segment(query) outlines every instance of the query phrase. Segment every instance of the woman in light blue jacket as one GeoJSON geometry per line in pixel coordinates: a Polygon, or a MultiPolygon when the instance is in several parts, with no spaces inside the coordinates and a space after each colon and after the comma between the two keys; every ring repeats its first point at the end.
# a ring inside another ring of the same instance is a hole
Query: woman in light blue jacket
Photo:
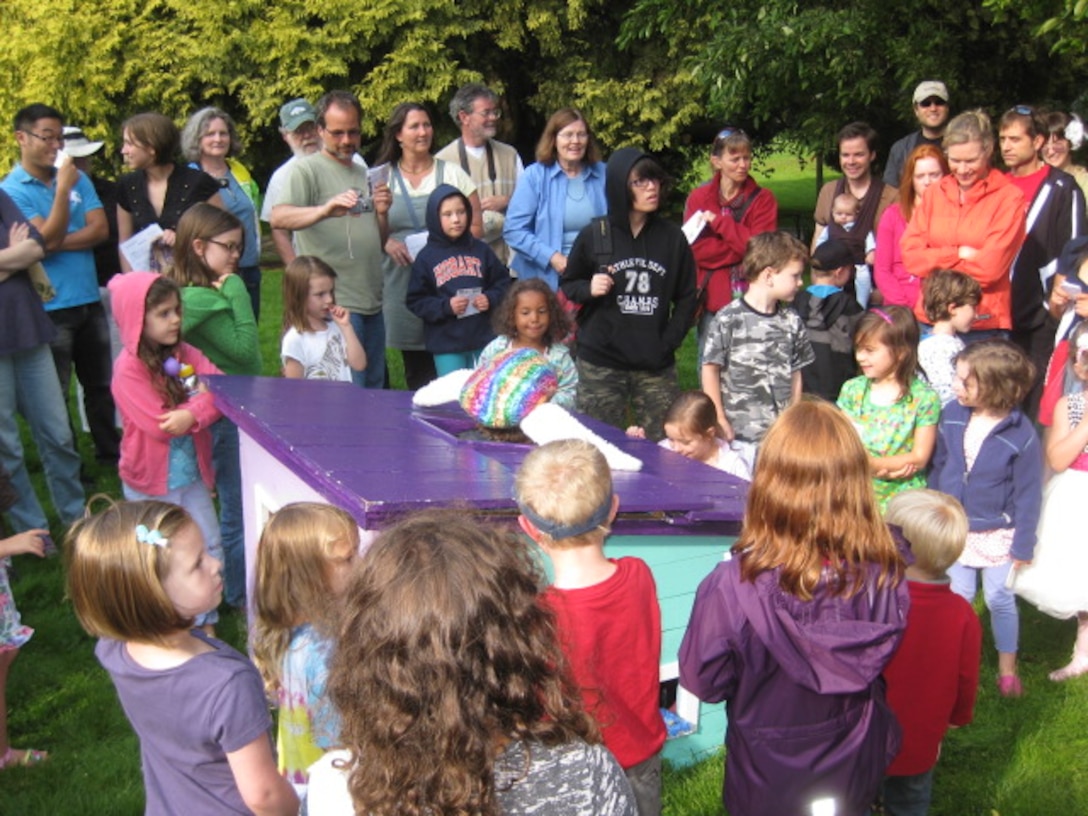
{"type": "Polygon", "coordinates": [[[519,278],[543,278],[554,291],[558,288],[559,278],[566,269],[567,257],[578,234],[594,217],[605,215],[607,211],[605,196],[605,168],[598,145],[581,112],[574,108],[566,107],[556,111],[548,121],[536,149],[537,162],[527,168],[518,181],[508,208],[503,234],[506,242],[516,253],[511,265],[519,278]]]}

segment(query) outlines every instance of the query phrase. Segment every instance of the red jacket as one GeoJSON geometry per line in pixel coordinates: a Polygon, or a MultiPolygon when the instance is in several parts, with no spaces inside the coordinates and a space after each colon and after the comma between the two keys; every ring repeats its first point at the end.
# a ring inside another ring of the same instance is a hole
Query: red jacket
{"type": "MultiPolygon", "coordinates": [[[[1011,329],[1011,292],[1010,267],[1025,237],[1025,206],[1022,193],[998,171],[991,168],[988,175],[967,190],[965,202],[959,203],[959,184],[953,175],[946,176],[927,190],[914,212],[901,241],[902,261],[909,273],[922,279],[938,269],[950,269],[964,272],[980,283],[983,292],[974,329],[1011,329]],[[979,251],[971,260],[960,260],[958,253],[961,246],[971,246],[979,251]]],[[[920,295],[913,311],[920,320],[926,321],[920,295]]]]}
{"type": "MultiPolygon", "coordinates": [[[[173,436],[159,429],[159,416],[169,410],[155,385],[151,371],[136,354],[145,319],[145,302],[148,290],[159,274],[147,272],[132,272],[112,278],[109,284],[112,310],[117,322],[124,347],[114,364],[111,390],[122,417],[123,430],[119,474],[124,483],[139,492],[151,495],[162,495],[168,492],[168,479],[170,444],[173,436]]],[[[197,422],[189,432],[193,437],[202,479],[210,489],[215,484],[211,456],[212,441],[209,426],[221,417],[210,393],[203,392],[176,407],[191,410],[197,422]]],[[[182,363],[191,364],[198,376],[221,373],[199,350],[181,341],[176,348],[175,355],[182,363]]]]}
{"type": "MultiPolygon", "coordinates": [[[[729,268],[742,262],[749,238],[753,235],[777,229],[777,203],[773,194],[765,188],[759,188],[738,224],[727,206],[723,206],[720,199],[720,173],[715,173],[711,181],[690,192],[685,205],[684,221],[697,211],[706,210],[718,216],[704,228],[692,247],[697,266],[698,286],[703,287],[706,276],[710,275],[705,304],[707,313],[716,312],[732,301],[729,268]]],[[[737,198],[742,200],[751,195],[758,185],[749,176],[737,198]]]]}
{"type": "Polygon", "coordinates": [[[907,580],[911,601],[904,638],[884,672],[887,685],[887,700],[904,731],[901,750],[886,771],[888,776],[906,776],[924,773],[936,765],[941,742],[949,725],[963,726],[972,720],[978,684],[982,633],[978,616],[964,599],[953,593],[949,583],[934,584],[907,580]]]}

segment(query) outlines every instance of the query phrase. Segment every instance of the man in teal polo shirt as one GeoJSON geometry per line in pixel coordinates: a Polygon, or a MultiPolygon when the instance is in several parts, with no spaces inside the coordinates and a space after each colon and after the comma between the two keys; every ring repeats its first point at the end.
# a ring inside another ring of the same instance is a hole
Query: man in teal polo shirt
{"type": "Polygon", "coordinates": [[[108,238],[108,224],[102,205],[90,180],[75,167],[70,157],[60,154],[63,143],[63,116],[55,109],[40,103],[21,108],[14,120],[15,134],[20,150],[20,161],[0,185],[44,238],[47,253],[43,264],[57,295],[43,305],[58,331],[51,347],[63,394],[68,395],[72,365],[84,389],[84,406],[99,460],[117,462],[120,438],[115,425],[115,406],[110,392],[111,364],[108,323],[100,300],[93,248],[108,238]]]}

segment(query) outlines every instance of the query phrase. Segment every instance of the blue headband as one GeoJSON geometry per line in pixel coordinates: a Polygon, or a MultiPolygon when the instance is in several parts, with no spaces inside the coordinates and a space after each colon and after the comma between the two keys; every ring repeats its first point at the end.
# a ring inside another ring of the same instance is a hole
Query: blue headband
{"type": "Polygon", "coordinates": [[[612,509],[613,495],[610,493],[601,505],[592,513],[590,517],[581,522],[565,525],[542,518],[523,502],[519,501],[518,506],[521,513],[529,520],[538,531],[548,536],[553,540],[561,540],[581,535],[591,531],[607,523],[612,509]]]}

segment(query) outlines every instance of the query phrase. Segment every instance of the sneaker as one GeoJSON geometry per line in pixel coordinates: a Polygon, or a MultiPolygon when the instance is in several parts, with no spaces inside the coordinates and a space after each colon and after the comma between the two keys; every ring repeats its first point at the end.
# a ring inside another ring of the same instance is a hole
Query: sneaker
{"type": "Polygon", "coordinates": [[[1011,697],[1021,697],[1023,694],[1023,689],[1021,681],[1019,677],[1014,674],[1009,676],[999,676],[997,682],[998,690],[1002,697],[1010,698],[1011,697]]]}

